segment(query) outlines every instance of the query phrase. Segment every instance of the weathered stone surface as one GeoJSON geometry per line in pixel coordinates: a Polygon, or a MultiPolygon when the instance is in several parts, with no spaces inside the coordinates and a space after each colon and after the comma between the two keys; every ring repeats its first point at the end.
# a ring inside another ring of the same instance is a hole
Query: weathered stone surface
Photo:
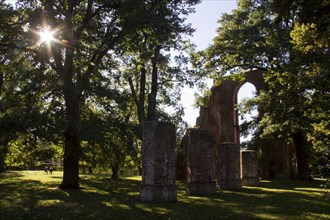
{"type": "MultiPolygon", "coordinates": [[[[230,164],[229,158],[226,158],[228,153],[234,153],[227,149],[222,149],[223,143],[229,143],[240,144],[240,139],[238,117],[236,109],[237,99],[237,94],[240,88],[244,83],[248,82],[254,85],[258,93],[262,90],[267,91],[267,85],[264,80],[262,71],[255,70],[244,73],[245,81],[236,81],[228,79],[221,82],[221,84],[212,88],[210,100],[208,107],[202,107],[200,110],[200,115],[196,121],[196,126],[209,131],[214,135],[215,141],[218,148],[216,153],[217,157],[216,161],[217,165],[216,167],[217,179],[222,179],[218,176],[225,175],[225,179],[228,179],[228,171],[237,173],[232,168],[237,166],[237,161],[235,160],[235,165],[230,164]]],[[[262,177],[267,178],[271,178],[292,177],[295,169],[295,166],[293,162],[294,157],[290,147],[289,146],[285,147],[280,141],[274,141],[274,144],[270,146],[261,146],[261,162],[262,160],[261,173],[262,177]]],[[[227,180],[221,180],[219,185],[225,187],[227,180]]],[[[259,112],[259,117],[263,116],[263,112],[259,112]]],[[[233,151],[238,152],[235,147],[233,151]]]]}
{"type": "MultiPolygon", "coordinates": [[[[263,72],[258,70],[257,70],[244,73],[246,81],[223,80],[220,85],[216,86],[212,88],[211,93],[210,101],[208,107],[202,107],[200,110],[200,115],[196,121],[196,126],[210,131],[214,135],[216,144],[225,143],[225,142],[240,143],[239,136],[240,138],[239,132],[238,115],[236,110],[235,110],[237,102],[237,94],[240,88],[244,83],[248,82],[254,85],[258,93],[262,90],[267,90],[267,85],[263,78],[263,72]]],[[[261,113],[258,114],[262,117],[261,113]]]]}
{"type": "Polygon", "coordinates": [[[223,143],[218,145],[218,154],[219,158],[218,165],[219,171],[217,177],[218,183],[218,187],[221,189],[239,189],[242,187],[242,183],[240,175],[240,148],[239,144],[233,143],[223,143]]]}
{"type": "Polygon", "coordinates": [[[215,169],[214,164],[215,160],[214,145],[214,137],[209,131],[196,128],[193,128],[188,130],[187,134],[188,138],[187,161],[187,195],[196,195],[201,196],[213,194],[216,192],[215,169]]]}
{"type": "Polygon", "coordinates": [[[241,162],[241,171],[242,185],[249,186],[258,186],[259,184],[259,177],[258,160],[258,156],[256,151],[250,150],[243,150],[240,152],[241,162]]]}
{"type": "Polygon", "coordinates": [[[153,121],[144,122],[143,144],[142,149],[142,182],[140,190],[140,200],[146,202],[172,202],[177,200],[177,191],[175,183],[175,159],[176,133],[175,127],[172,123],[153,121]]]}
{"type": "MultiPolygon", "coordinates": [[[[240,135],[238,120],[238,113],[236,110],[237,98],[237,94],[241,86],[248,82],[254,85],[257,91],[257,95],[261,91],[267,91],[268,87],[263,76],[263,71],[257,70],[253,70],[241,74],[246,80],[232,80],[228,78],[224,80],[218,85],[213,87],[211,91],[211,95],[208,106],[200,108],[200,114],[196,121],[196,127],[207,130],[213,135],[217,148],[215,153],[216,157],[216,177],[219,188],[241,188],[241,181],[238,177],[240,173],[240,155],[239,151],[240,135]]],[[[295,158],[294,145],[285,143],[281,140],[275,140],[272,144],[265,146],[259,146],[261,151],[261,164],[260,169],[262,178],[291,178],[295,176],[297,171],[295,158]]],[[[259,112],[258,118],[263,118],[263,112],[259,112]]]]}
{"type": "MultiPolygon", "coordinates": [[[[200,115],[196,121],[196,126],[210,131],[214,136],[217,147],[216,156],[217,156],[216,163],[216,177],[218,181],[218,186],[221,188],[230,188],[237,189],[241,188],[240,171],[240,151],[239,147],[240,139],[238,119],[238,115],[236,110],[237,98],[237,94],[241,86],[246,82],[252,83],[256,87],[257,93],[262,90],[266,90],[267,86],[264,80],[262,71],[255,70],[257,71],[251,71],[244,73],[245,81],[223,80],[220,85],[212,88],[210,102],[207,108],[204,107],[200,109],[200,115]]],[[[261,117],[263,115],[259,113],[261,117]]]]}

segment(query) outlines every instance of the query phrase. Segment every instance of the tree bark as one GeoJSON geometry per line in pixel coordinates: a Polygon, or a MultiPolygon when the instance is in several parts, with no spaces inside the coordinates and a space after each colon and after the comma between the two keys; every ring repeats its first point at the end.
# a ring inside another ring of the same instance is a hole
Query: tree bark
{"type": "MultiPolygon", "coordinates": [[[[65,103],[66,110],[65,111],[66,115],[67,125],[64,135],[65,139],[64,144],[64,166],[63,181],[59,188],[66,189],[79,189],[79,170],[80,144],[79,132],[80,112],[80,107],[81,91],[79,91],[73,80],[74,72],[73,62],[74,60],[74,53],[73,48],[66,48],[65,53],[65,60],[64,65],[63,72],[61,76],[63,80],[63,91],[65,103]]],[[[68,42],[73,41],[73,34],[72,32],[67,35],[68,42]]],[[[68,29],[72,31],[72,28],[68,29]]]]}
{"type": "MultiPolygon", "coordinates": [[[[7,144],[4,144],[0,143],[0,173],[4,172],[5,170],[5,164],[4,160],[7,153],[7,144]]],[[[2,87],[4,80],[4,76],[3,72],[0,72],[0,96],[1,98],[2,91],[2,87]]]]}
{"type": "Polygon", "coordinates": [[[145,109],[144,111],[145,105],[145,94],[146,76],[146,70],[145,68],[141,68],[140,73],[140,84],[136,86],[137,89],[140,85],[139,98],[131,77],[128,78],[129,83],[133,98],[135,103],[137,107],[138,117],[139,124],[141,125],[142,123],[145,119],[145,109]]]}
{"type": "Polygon", "coordinates": [[[63,83],[67,86],[64,90],[64,95],[66,107],[67,128],[64,134],[65,139],[64,144],[64,166],[63,181],[60,188],[65,189],[79,189],[79,159],[81,151],[80,146],[79,130],[80,114],[80,105],[79,107],[80,100],[79,96],[75,90],[73,83],[63,83]]]}
{"type": "Polygon", "coordinates": [[[158,89],[158,59],[161,47],[160,46],[156,46],[154,56],[152,60],[152,74],[151,91],[149,95],[148,96],[148,108],[147,119],[148,121],[152,121],[156,120],[156,100],[158,89]]]}
{"type": "Polygon", "coordinates": [[[6,172],[5,171],[6,169],[5,158],[8,151],[8,149],[7,145],[4,145],[0,146],[0,173],[6,172]]]}
{"type": "Polygon", "coordinates": [[[0,97],[2,93],[2,88],[4,80],[4,76],[3,72],[0,72],[0,97]]]}
{"type": "Polygon", "coordinates": [[[120,167],[118,162],[116,162],[112,165],[111,170],[112,168],[112,174],[111,179],[115,180],[119,180],[119,167],[120,167]]]}
{"type": "Polygon", "coordinates": [[[297,164],[298,173],[297,176],[298,179],[307,180],[311,179],[310,178],[309,165],[309,161],[308,144],[306,140],[304,135],[301,133],[296,133],[298,134],[294,134],[294,141],[296,150],[297,164]]]}
{"type": "Polygon", "coordinates": [[[89,174],[93,174],[93,169],[90,165],[88,168],[88,172],[89,174]]]}

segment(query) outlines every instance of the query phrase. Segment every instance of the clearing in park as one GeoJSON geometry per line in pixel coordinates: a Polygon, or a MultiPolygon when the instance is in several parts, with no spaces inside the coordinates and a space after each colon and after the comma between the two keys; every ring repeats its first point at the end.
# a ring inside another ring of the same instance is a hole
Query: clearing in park
{"type": "Polygon", "coordinates": [[[56,171],[50,176],[41,171],[12,171],[0,175],[0,211],[1,219],[158,219],[281,219],[330,219],[330,190],[322,188],[321,185],[325,184],[325,180],[318,179],[313,181],[261,180],[260,186],[256,187],[243,186],[241,190],[221,190],[210,196],[190,196],[186,195],[185,183],[177,182],[178,191],[177,202],[169,203],[148,203],[140,201],[139,192],[141,181],[141,176],[123,177],[117,181],[111,180],[109,175],[102,174],[86,175],[81,175],[81,190],[61,190],[57,188],[62,178],[63,172],[56,171]]]}

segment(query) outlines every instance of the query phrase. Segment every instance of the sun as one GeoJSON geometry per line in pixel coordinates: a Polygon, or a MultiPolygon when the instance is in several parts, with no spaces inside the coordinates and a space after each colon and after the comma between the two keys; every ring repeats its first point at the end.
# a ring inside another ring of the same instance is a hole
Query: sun
{"type": "Polygon", "coordinates": [[[44,42],[49,43],[54,40],[55,40],[53,34],[53,33],[50,29],[46,28],[48,29],[44,29],[38,33],[40,37],[41,42],[44,42]]]}

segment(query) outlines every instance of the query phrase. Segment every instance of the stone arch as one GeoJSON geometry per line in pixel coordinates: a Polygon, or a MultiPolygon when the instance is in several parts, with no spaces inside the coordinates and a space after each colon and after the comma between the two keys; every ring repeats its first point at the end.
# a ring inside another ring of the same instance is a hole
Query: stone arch
{"type": "MultiPolygon", "coordinates": [[[[238,113],[235,109],[237,102],[237,94],[242,85],[248,82],[255,86],[258,95],[262,90],[267,91],[268,87],[263,76],[263,71],[259,70],[254,70],[242,73],[245,79],[244,81],[227,79],[222,81],[220,85],[213,87],[211,91],[211,95],[208,106],[200,108],[200,114],[196,121],[196,127],[209,131],[214,138],[215,156],[215,174],[219,188],[227,189],[229,188],[236,189],[241,187],[242,183],[240,173],[240,137],[239,130],[238,113]]],[[[296,171],[294,160],[294,144],[289,145],[280,140],[274,140],[273,143],[264,146],[260,146],[261,156],[261,163],[260,172],[262,178],[289,178],[295,175],[296,171]]],[[[263,113],[259,111],[259,117],[263,117],[263,113]]]]}
{"type": "MultiPolygon", "coordinates": [[[[259,70],[253,70],[255,71],[251,71],[243,73],[245,75],[245,79],[243,82],[239,82],[238,86],[234,89],[236,89],[234,94],[233,95],[234,105],[234,109],[238,102],[237,97],[238,99],[238,93],[241,87],[246,83],[251,83],[255,88],[258,95],[262,90],[267,90],[267,85],[263,77],[263,72],[259,70]]],[[[236,128],[235,131],[234,138],[235,136],[235,143],[239,144],[240,143],[240,139],[239,126],[238,112],[234,110],[234,127],[236,128]]],[[[259,116],[262,117],[262,113],[259,113],[259,116]]]]}
{"type": "Polygon", "coordinates": [[[200,115],[197,119],[196,126],[201,129],[208,130],[213,135],[216,155],[215,166],[215,174],[219,189],[238,189],[242,187],[240,156],[240,140],[239,130],[238,113],[235,109],[237,102],[237,94],[241,86],[247,82],[248,82],[255,86],[257,93],[268,88],[264,80],[262,71],[258,70],[254,70],[243,73],[245,79],[244,81],[227,79],[222,81],[220,85],[212,88],[209,106],[205,108],[200,108],[200,115]]]}
{"type": "Polygon", "coordinates": [[[228,142],[238,144],[240,143],[239,138],[239,133],[238,114],[235,108],[237,101],[237,94],[240,88],[247,82],[248,82],[255,86],[257,93],[258,93],[262,90],[267,90],[267,85],[264,80],[263,75],[263,71],[257,70],[247,72],[243,73],[245,78],[244,81],[225,80],[219,85],[211,89],[211,96],[208,108],[201,108],[199,117],[196,122],[196,126],[211,131],[215,137],[215,141],[217,144],[224,143],[228,142]]]}

